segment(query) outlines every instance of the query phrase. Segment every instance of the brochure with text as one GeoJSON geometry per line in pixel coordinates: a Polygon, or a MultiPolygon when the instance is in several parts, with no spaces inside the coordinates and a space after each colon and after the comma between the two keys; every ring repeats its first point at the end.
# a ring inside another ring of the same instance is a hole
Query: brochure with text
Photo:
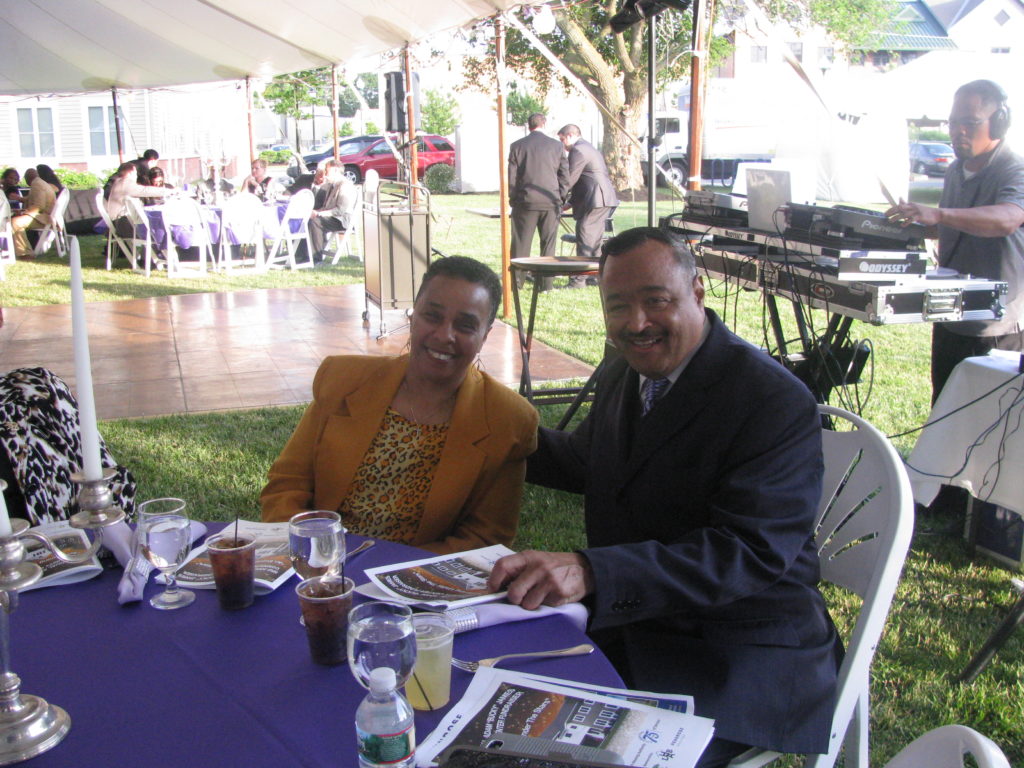
{"type": "MultiPolygon", "coordinates": [[[[255,594],[266,594],[276,589],[287,581],[294,573],[290,559],[288,535],[288,523],[262,523],[250,521],[238,521],[238,536],[256,536],[255,594]]],[[[176,574],[176,580],[182,588],[215,589],[212,568],[205,544],[194,550],[176,574]]],[[[235,528],[233,522],[224,531],[235,528]]],[[[160,576],[157,581],[164,581],[160,576]]]]}
{"type": "Polygon", "coordinates": [[[367,577],[394,601],[446,610],[479,603],[496,601],[504,598],[506,592],[492,592],[487,589],[487,581],[496,560],[515,552],[502,544],[483,548],[365,570],[367,577]]]}
{"type": "MultiPolygon", "coordinates": [[[[75,583],[93,578],[101,573],[103,569],[99,560],[95,555],[83,563],[74,564],[63,562],[41,543],[30,539],[24,539],[27,561],[33,562],[43,568],[43,575],[37,582],[20,590],[22,592],[45,587],[75,583]]],[[[59,549],[70,555],[79,555],[87,550],[92,543],[83,530],[70,527],[69,521],[57,521],[36,526],[31,529],[49,537],[59,549]]]]}
{"type": "Polygon", "coordinates": [[[663,695],[629,691],[617,691],[615,696],[597,692],[581,683],[521,674],[507,670],[481,667],[476,673],[464,696],[417,749],[416,764],[419,768],[430,768],[442,751],[454,745],[485,746],[497,741],[512,749],[529,752],[530,742],[548,744],[553,742],[560,752],[582,760],[601,761],[618,765],[648,768],[690,768],[694,766],[713,735],[713,720],[633,701],[634,697],[664,699],[663,695]]]}

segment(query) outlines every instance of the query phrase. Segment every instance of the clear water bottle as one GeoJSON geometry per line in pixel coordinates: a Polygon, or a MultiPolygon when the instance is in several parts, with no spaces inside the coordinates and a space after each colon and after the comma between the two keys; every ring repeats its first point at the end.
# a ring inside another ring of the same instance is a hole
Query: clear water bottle
{"type": "Polygon", "coordinates": [[[372,670],[369,677],[369,692],[360,704],[356,712],[356,726],[359,749],[359,767],[364,768],[410,768],[414,765],[415,735],[412,709],[402,694],[398,691],[395,671],[387,667],[380,667],[372,670]]]}

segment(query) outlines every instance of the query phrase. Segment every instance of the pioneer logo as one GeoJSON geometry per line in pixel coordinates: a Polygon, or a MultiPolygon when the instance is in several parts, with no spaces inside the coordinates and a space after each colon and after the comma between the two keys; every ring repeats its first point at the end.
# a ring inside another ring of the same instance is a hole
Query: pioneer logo
{"type": "Polygon", "coordinates": [[[907,273],[910,269],[911,265],[908,263],[895,263],[891,264],[877,263],[861,262],[858,269],[862,272],[873,273],[881,273],[886,274],[890,273],[901,274],[907,273]]]}
{"type": "Polygon", "coordinates": [[[888,234],[896,234],[901,232],[903,228],[889,224],[887,224],[883,221],[879,221],[868,218],[864,218],[861,223],[861,228],[864,230],[873,231],[888,234]]]}

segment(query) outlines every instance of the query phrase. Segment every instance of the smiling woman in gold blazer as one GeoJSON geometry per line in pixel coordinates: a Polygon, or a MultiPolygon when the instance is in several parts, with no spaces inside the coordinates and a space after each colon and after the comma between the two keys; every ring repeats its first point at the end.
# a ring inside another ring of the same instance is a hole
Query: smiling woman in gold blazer
{"type": "Polygon", "coordinates": [[[314,378],[313,400],[269,474],[269,481],[261,495],[263,521],[283,521],[305,509],[340,510],[345,526],[352,532],[391,539],[443,554],[499,543],[510,544],[516,533],[527,456],[536,449],[537,412],[518,394],[471,366],[493,322],[501,286],[493,272],[474,260],[451,257],[433,262],[415,303],[410,332],[410,353],[399,358],[351,356],[327,357],[314,378]]]}

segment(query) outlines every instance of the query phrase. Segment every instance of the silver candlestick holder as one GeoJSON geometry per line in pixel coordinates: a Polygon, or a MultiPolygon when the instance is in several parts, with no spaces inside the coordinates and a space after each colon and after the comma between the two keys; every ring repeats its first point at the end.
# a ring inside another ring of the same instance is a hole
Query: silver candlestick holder
{"type": "MultiPolygon", "coordinates": [[[[124,519],[124,512],[113,505],[109,482],[117,470],[108,469],[101,480],[87,481],[80,475],[72,475],[72,479],[82,486],[78,497],[81,510],[69,520],[72,527],[95,530],[96,535],[87,551],[71,554],[62,550],[47,536],[37,531],[30,531],[28,521],[11,519],[12,534],[0,536],[0,766],[25,761],[59,744],[70,728],[71,721],[66,711],[36,696],[20,693],[20,677],[11,671],[10,656],[10,614],[18,607],[19,591],[37,582],[43,574],[42,568],[34,562],[25,562],[26,550],[24,539],[38,541],[60,560],[69,563],[82,563],[92,558],[102,543],[102,529],[124,519]]],[[[0,480],[0,494],[6,487],[6,482],[0,480]]]]}

